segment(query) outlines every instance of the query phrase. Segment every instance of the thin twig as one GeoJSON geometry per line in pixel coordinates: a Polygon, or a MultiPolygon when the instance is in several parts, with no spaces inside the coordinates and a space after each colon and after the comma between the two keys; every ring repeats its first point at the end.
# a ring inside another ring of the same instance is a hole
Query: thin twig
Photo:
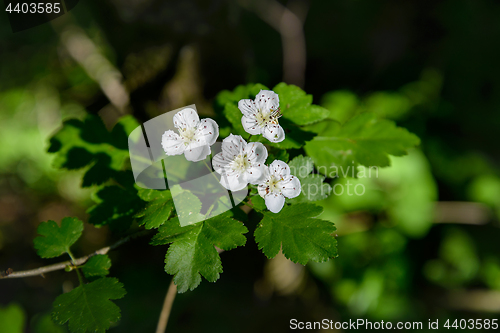
{"type": "Polygon", "coordinates": [[[164,302],[157,327],[156,333],[163,333],[165,332],[168,321],[174,300],[176,296],[177,292],[177,287],[174,282],[173,277],[172,280],[168,289],[164,302]]]}
{"type": "MultiPolygon", "coordinates": [[[[176,296],[177,292],[177,287],[174,282],[173,277],[168,289],[160,315],[157,327],[156,333],[164,333],[166,330],[166,328],[174,300],[176,296]]],[[[215,247],[219,254],[225,251],[217,247],[215,247]]]]}
{"type": "Polygon", "coordinates": [[[33,276],[38,276],[50,272],[64,269],[69,266],[78,266],[83,264],[90,258],[96,255],[101,255],[106,254],[110,251],[127,242],[131,240],[145,235],[150,234],[151,230],[144,230],[139,232],[132,234],[124,238],[109,246],[100,249],[89,255],[76,259],[72,262],[71,260],[58,263],[34,269],[30,270],[22,271],[15,272],[10,268],[4,271],[0,272],[0,279],[19,278],[23,278],[33,276]]]}

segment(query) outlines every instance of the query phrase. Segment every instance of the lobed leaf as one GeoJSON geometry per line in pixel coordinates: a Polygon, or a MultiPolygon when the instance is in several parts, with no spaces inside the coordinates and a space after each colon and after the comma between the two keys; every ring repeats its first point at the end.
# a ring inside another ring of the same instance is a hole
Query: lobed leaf
{"type": "Polygon", "coordinates": [[[174,205],[170,191],[146,190],[140,190],[139,195],[143,200],[148,201],[144,209],[140,213],[136,214],[136,217],[145,217],[139,223],[139,225],[145,225],[146,230],[147,229],[157,228],[168,220],[172,214],[174,207],[174,205]]]}
{"type": "Polygon", "coordinates": [[[96,255],[89,258],[82,268],[83,274],[84,272],[85,277],[90,278],[105,276],[109,274],[109,269],[111,266],[111,261],[107,255],[96,255]]]}
{"type": "Polygon", "coordinates": [[[274,143],[266,139],[262,136],[253,136],[251,141],[256,141],[261,142],[267,145],[281,149],[298,149],[305,145],[309,141],[313,139],[316,135],[315,133],[304,130],[287,119],[280,118],[280,124],[283,128],[286,134],[285,138],[282,142],[274,143]]]}
{"type": "Polygon", "coordinates": [[[390,165],[389,155],[400,156],[405,155],[409,149],[419,144],[419,138],[405,129],[396,126],[394,122],[388,120],[378,119],[373,113],[365,113],[356,116],[349,120],[342,126],[332,127],[328,132],[316,137],[305,145],[304,149],[308,155],[312,157],[320,172],[332,178],[341,172],[346,175],[354,174],[358,165],[384,167],[390,165]]]}
{"type": "Polygon", "coordinates": [[[326,199],[330,194],[332,190],[330,185],[328,183],[324,183],[325,177],[319,174],[310,174],[314,169],[314,165],[313,161],[310,157],[299,155],[292,160],[289,164],[291,174],[297,177],[301,183],[301,193],[296,198],[288,199],[286,201],[293,204],[302,202],[315,201],[326,199]]]}
{"type": "Polygon", "coordinates": [[[122,283],[115,278],[101,278],[90,283],[81,285],[69,292],[61,295],[57,297],[53,304],[53,308],[52,317],[55,322],[62,325],[68,322],[68,326],[71,332],[75,333],[98,332],[104,332],[110,327],[112,323],[116,323],[120,318],[120,308],[110,300],[121,299],[126,293],[122,283]]]}
{"type": "Polygon", "coordinates": [[[43,258],[51,258],[56,257],[68,252],[71,246],[78,240],[82,233],[83,229],[83,222],[76,218],[67,217],[62,219],[60,228],[55,221],[42,222],[37,229],[39,236],[34,239],[34,246],[39,256],[43,258]]]}
{"type": "Polygon", "coordinates": [[[88,187],[94,185],[100,185],[117,174],[122,168],[129,155],[128,150],[128,134],[139,125],[132,116],[127,116],[120,119],[111,132],[108,131],[99,117],[91,115],[88,115],[84,120],[72,119],[64,122],[63,126],[50,140],[50,144],[48,152],[55,153],[54,166],[58,168],[64,168],[72,170],[86,167],[88,168],[83,178],[82,187],[88,187]]]}
{"type": "Polygon", "coordinates": [[[159,228],[159,232],[154,237],[151,242],[152,245],[162,245],[172,243],[167,252],[165,260],[165,270],[168,274],[172,274],[179,293],[194,289],[201,283],[201,276],[211,282],[215,282],[222,271],[220,256],[214,246],[225,250],[229,250],[245,244],[246,240],[244,233],[248,232],[247,228],[240,222],[230,217],[231,212],[227,212],[196,224],[183,227],[180,226],[178,218],[174,218],[169,220],[159,228]]]}
{"type": "Polygon", "coordinates": [[[297,205],[286,206],[278,213],[265,212],[264,217],[255,230],[254,235],[259,247],[268,258],[273,258],[278,254],[281,248],[285,257],[296,263],[305,264],[311,260],[317,262],[323,262],[329,259],[337,256],[337,242],[334,236],[336,229],[333,223],[316,218],[322,211],[322,207],[311,204],[295,204],[297,205]]]}
{"type": "Polygon", "coordinates": [[[284,118],[291,120],[294,123],[298,125],[307,125],[326,119],[329,115],[329,110],[320,106],[312,104],[313,96],[307,94],[301,89],[294,85],[288,85],[284,83],[280,83],[272,89],[279,95],[281,112],[284,118]]]}
{"type": "Polygon", "coordinates": [[[113,185],[115,186],[107,186],[100,189],[92,196],[96,204],[88,209],[87,212],[90,216],[88,222],[94,225],[99,226],[109,225],[113,229],[122,231],[128,229],[132,223],[134,215],[138,213],[144,206],[144,202],[139,197],[136,190],[132,188],[122,188],[124,187],[113,185]]]}

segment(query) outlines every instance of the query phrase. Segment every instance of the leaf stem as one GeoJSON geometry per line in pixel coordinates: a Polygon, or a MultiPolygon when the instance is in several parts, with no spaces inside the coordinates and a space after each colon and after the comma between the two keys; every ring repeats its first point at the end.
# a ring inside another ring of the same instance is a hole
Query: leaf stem
{"type": "Polygon", "coordinates": [[[80,272],[77,263],[76,265],[76,260],[72,253],[70,249],[68,247],[67,251],[66,251],[69,256],[77,274],[80,285],[83,285],[84,283],[83,279],[80,272]]]}
{"type": "Polygon", "coordinates": [[[71,259],[72,262],[74,266],[77,266],[75,262],[76,262],[76,260],[73,255],[69,248],[68,248],[66,252],[67,252],[67,253],[71,259]]]}

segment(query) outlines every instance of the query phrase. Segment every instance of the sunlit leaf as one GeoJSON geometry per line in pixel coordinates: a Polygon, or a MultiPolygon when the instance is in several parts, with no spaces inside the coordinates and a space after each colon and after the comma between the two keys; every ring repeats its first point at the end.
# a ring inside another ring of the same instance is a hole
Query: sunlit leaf
{"type": "Polygon", "coordinates": [[[82,233],[83,229],[83,222],[75,218],[67,217],[62,219],[60,228],[55,221],[42,222],[37,229],[39,236],[34,239],[34,246],[39,256],[43,258],[49,258],[56,257],[68,252],[70,247],[78,240],[82,233]]]}
{"type": "Polygon", "coordinates": [[[305,151],[314,161],[319,171],[328,176],[333,177],[340,172],[348,173],[348,169],[355,168],[360,164],[366,166],[377,166],[384,167],[390,165],[389,155],[400,156],[405,155],[408,149],[420,144],[418,137],[403,128],[397,127],[393,121],[378,119],[374,114],[366,113],[353,117],[341,127],[334,128],[327,133],[316,137],[304,147],[305,151]]]}
{"type": "Polygon", "coordinates": [[[117,174],[122,168],[129,155],[128,152],[128,134],[139,125],[132,116],[127,116],[120,119],[111,132],[108,131],[99,117],[91,115],[88,115],[84,120],[72,119],[66,121],[63,126],[50,140],[50,145],[48,151],[56,155],[53,162],[55,167],[60,168],[73,169],[88,168],[83,178],[82,187],[88,187],[94,185],[100,185],[117,174]]]}
{"type": "Polygon", "coordinates": [[[307,125],[326,119],[330,113],[329,110],[317,105],[312,104],[313,96],[305,93],[303,90],[296,86],[283,83],[280,83],[273,88],[273,91],[279,95],[281,113],[283,114],[283,118],[291,120],[294,123],[298,125],[307,125]]]}
{"type": "Polygon", "coordinates": [[[189,226],[181,227],[178,218],[174,218],[169,220],[159,228],[159,232],[153,239],[151,244],[156,245],[162,245],[172,243],[167,252],[165,260],[165,269],[167,273],[174,275],[174,281],[180,293],[194,289],[201,283],[201,275],[210,282],[214,282],[219,278],[219,274],[223,272],[220,257],[214,245],[224,250],[229,250],[245,244],[246,240],[244,235],[248,230],[242,223],[231,218],[229,212],[224,214],[216,216],[205,221],[189,226]]]}
{"type": "Polygon", "coordinates": [[[335,235],[336,228],[333,223],[316,218],[322,212],[322,208],[318,206],[310,204],[295,204],[297,205],[286,206],[278,213],[265,212],[264,217],[257,227],[254,234],[258,246],[268,258],[274,258],[282,248],[284,256],[294,262],[299,263],[304,265],[311,260],[317,262],[322,262],[337,256],[337,251],[335,235]]]}

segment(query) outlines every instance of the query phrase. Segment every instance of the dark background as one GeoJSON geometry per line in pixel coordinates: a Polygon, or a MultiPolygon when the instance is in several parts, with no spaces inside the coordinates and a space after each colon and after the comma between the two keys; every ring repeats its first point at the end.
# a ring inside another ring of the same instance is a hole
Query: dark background
{"type": "MultiPolygon", "coordinates": [[[[58,221],[65,216],[77,216],[86,221],[92,189],[80,189],[81,172],[62,171],[50,167],[52,156],[46,152],[48,139],[67,117],[82,117],[87,113],[99,114],[110,127],[121,114],[131,113],[141,122],[177,107],[195,103],[200,113],[213,116],[212,101],[218,92],[251,82],[272,86],[282,81],[298,84],[319,103],[336,113],[351,109],[374,112],[391,119],[421,137],[422,144],[373,183],[368,182],[367,195],[358,200],[347,197],[332,197],[321,203],[326,209],[325,217],[338,223],[339,258],[323,264],[296,266],[283,259],[267,261],[250,236],[246,246],[221,255],[225,272],[215,284],[204,281],[196,290],[177,296],[167,330],[187,332],[288,332],[290,319],[346,321],[359,318],[397,322],[401,320],[419,321],[456,319],[497,318],[500,311],[500,257],[498,219],[500,215],[499,135],[500,119],[500,2],[491,0],[405,1],[336,0],[254,1],[197,1],[114,0],[108,1],[81,1],[70,13],[40,26],[13,34],[4,13],[0,27],[0,268],[29,269],[53,262],[37,258],[32,243],[38,224],[49,219],[58,221]],[[112,99],[116,91],[103,88],[104,78],[115,76],[126,95],[112,99]],[[280,27],[284,5],[294,18],[280,27]],[[81,55],[94,57],[94,62],[81,61],[81,55]],[[296,32],[283,43],[289,31],[296,32]],[[283,66],[290,58],[294,66],[283,66]]],[[[162,270],[166,247],[152,247],[142,238],[111,253],[111,275],[120,278],[128,292],[126,297],[116,302],[122,308],[122,320],[111,332],[153,332],[171,278],[162,270]]],[[[40,323],[56,296],[78,282],[73,273],[55,272],[42,277],[0,281],[0,308],[17,302],[26,315],[26,331],[42,332],[40,323]]],[[[97,229],[87,224],[82,241],[75,248],[76,255],[83,255],[111,243],[113,236],[107,228],[97,229]]]]}

